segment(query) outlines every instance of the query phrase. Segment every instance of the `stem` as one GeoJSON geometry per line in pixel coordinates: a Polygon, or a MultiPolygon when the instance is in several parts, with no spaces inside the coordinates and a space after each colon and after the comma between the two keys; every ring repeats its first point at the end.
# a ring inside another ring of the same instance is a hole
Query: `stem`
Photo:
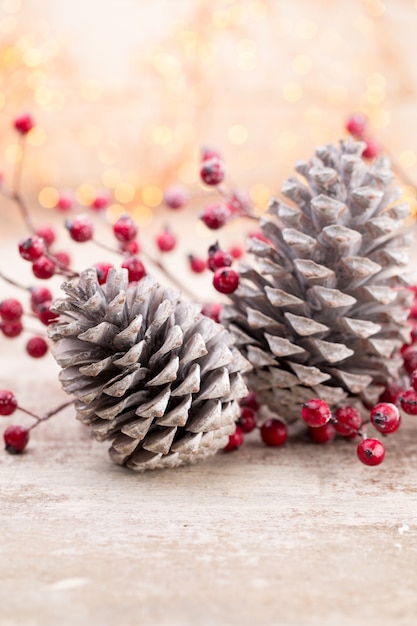
{"type": "Polygon", "coordinates": [[[117,249],[110,246],[106,244],[101,241],[94,239],[90,240],[99,247],[105,250],[114,254],[123,254],[122,252],[117,249]]]}
{"type": "Polygon", "coordinates": [[[22,285],[12,279],[8,277],[1,271],[0,272],[0,278],[13,286],[25,291],[30,291],[30,288],[22,285]]]}
{"type": "Polygon", "coordinates": [[[149,252],[142,249],[141,252],[142,256],[155,267],[159,269],[172,283],[191,299],[195,301],[195,293],[193,292],[180,281],[175,274],[171,273],[160,259],[157,258],[150,254],[149,252]]]}
{"type": "Polygon", "coordinates": [[[43,422],[49,419],[54,416],[61,411],[71,405],[76,401],[73,399],[66,402],[51,410],[46,413],[41,417],[38,416],[29,411],[25,410],[20,407],[17,407],[22,411],[34,418],[37,421],[27,430],[31,430],[39,425],[39,423],[43,422]]]}
{"type": "Polygon", "coordinates": [[[29,210],[23,198],[22,198],[20,190],[21,186],[21,181],[23,168],[26,144],[26,136],[22,136],[19,144],[21,148],[21,158],[15,165],[13,176],[12,190],[8,197],[15,201],[18,206],[25,224],[30,232],[35,232],[35,227],[32,221],[29,210]]]}

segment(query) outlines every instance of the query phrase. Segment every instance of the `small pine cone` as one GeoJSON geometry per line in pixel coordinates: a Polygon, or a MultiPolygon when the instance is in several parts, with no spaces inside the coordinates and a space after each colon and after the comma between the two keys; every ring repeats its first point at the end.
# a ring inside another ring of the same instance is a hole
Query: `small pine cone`
{"type": "Polygon", "coordinates": [[[225,446],[239,416],[238,400],[248,392],[240,375],[249,365],[233,345],[233,339],[228,331],[200,313],[200,307],[192,303],[179,301],[180,295],[175,290],[162,288],[151,276],[147,276],[135,285],[128,286],[127,270],[110,269],[105,285],[99,285],[96,271],[93,267],[62,286],[67,297],[56,302],[55,310],[61,317],[49,327],[49,335],[56,343],[54,355],[61,368],[60,379],[65,391],[76,396],[77,418],[89,425],[97,440],[111,440],[110,456],[114,462],[138,471],[191,463],[209,456],[225,446]]]}
{"type": "Polygon", "coordinates": [[[410,329],[406,322],[412,293],[405,287],[412,280],[406,273],[411,235],[405,232],[404,221],[409,214],[408,205],[395,203],[400,196],[399,190],[391,186],[393,178],[388,159],[383,156],[368,166],[361,157],[365,144],[350,140],[341,142],[340,150],[331,145],[317,148],[311,162],[300,162],[296,165],[297,177],[291,177],[283,184],[282,193],[292,204],[273,199],[268,213],[260,222],[266,240],[252,239],[248,242],[254,264],[241,267],[240,287],[231,297],[233,303],[223,307],[223,322],[235,336],[238,346],[254,367],[247,380],[249,387],[257,390],[260,397],[269,407],[291,421],[300,416],[301,404],[312,397],[320,397],[334,407],[349,396],[366,405],[374,404],[387,382],[398,377],[402,366],[399,350],[409,339],[410,329]]]}

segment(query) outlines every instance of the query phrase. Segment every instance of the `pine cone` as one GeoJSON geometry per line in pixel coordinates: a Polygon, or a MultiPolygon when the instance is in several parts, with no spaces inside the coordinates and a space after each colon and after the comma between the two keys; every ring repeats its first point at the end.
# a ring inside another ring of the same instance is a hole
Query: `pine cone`
{"type": "Polygon", "coordinates": [[[65,391],[76,396],[77,418],[90,426],[95,437],[100,440],[112,439],[110,455],[114,462],[136,470],[172,467],[205,458],[226,445],[239,415],[238,399],[248,392],[239,373],[249,365],[234,346],[232,336],[222,327],[200,313],[200,307],[192,303],[179,301],[179,292],[161,287],[152,277],[147,276],[134,286],[128,286],[127,270],[110,270],[106,284],[99,286],[95,268],[62,285],[67,297],[56,302],[55,309],[61,317],[49,327],[49,335],[56,343],[54,356],[61,367],[60,380],[65,391]]]}
{"type": "Polygon", "coordinates": [[[291,421],[300,416],[301,403],[318,396],[334,407],[348,396],[355,396],[367,405],[375,403],[387,382],[398,377],[402,364],[399,349],[409,340],[410,329],[406,321],[412,293],[405,287],[411,280],[405,273],[411,236],[404,233],[404,220],[409,214],[408,205],[394,203],[400,196],[399,190],[390,186],[394,177],[384,156],[367,166],[361,155],[365,144],[348,140],[341,142],[340,150],[333,146],[318,147],[310,163],[300,162],[295,166],[299,176],[289,178],[283,185],[282,194],[292,201],[291,205],[273,199],[267,216],[261,220],[261,229],[268,242],[250,238],[249,247],[254,263],[242,267],[240,287],[232,296],[233,304],[223,307],[223,321],[236,338],[238,346],[254,367],[247,381],[269,407],[291,421]]]}

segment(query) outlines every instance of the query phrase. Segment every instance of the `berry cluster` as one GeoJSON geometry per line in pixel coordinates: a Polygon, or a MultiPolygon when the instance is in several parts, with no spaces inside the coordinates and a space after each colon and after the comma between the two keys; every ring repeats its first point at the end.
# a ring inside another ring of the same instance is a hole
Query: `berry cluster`
{"type": "Polygon", "coordinates": [[[381,147],[377,141],[370,135],[369,122],[367,116],[360,112],[356,112],[347,119],[345,126],[346,130],[356,139],[365,142],[365,148],[362,154],[363,157],[367,159],[372,159],[380,155],[381,151],[381,147]]]}

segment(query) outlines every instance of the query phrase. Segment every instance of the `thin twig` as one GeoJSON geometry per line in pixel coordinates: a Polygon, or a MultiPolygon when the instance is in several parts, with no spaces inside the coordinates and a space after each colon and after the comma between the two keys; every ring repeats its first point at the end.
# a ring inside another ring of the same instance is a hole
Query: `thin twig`
{"type": "Polygon", "coordinates": [[[25,410],[20,407],[17,407],[22,411],[33,417],[37,421],[28,429],[30,430],[38,426],[38,424],[47,420],[54,416],[61,411],[71,405],[76,401],[72,399],[47,412],[41,417],[38,416],[29,411],[25,410]]]}
{"type": "Polygon", "coordinates": [[[20,284],[12,279],[8,277],[1,271],[0,272],[0,279],[1,279],[10,284],[13,286],[25,291],[30,291],[30,288],[20,284]]]}

